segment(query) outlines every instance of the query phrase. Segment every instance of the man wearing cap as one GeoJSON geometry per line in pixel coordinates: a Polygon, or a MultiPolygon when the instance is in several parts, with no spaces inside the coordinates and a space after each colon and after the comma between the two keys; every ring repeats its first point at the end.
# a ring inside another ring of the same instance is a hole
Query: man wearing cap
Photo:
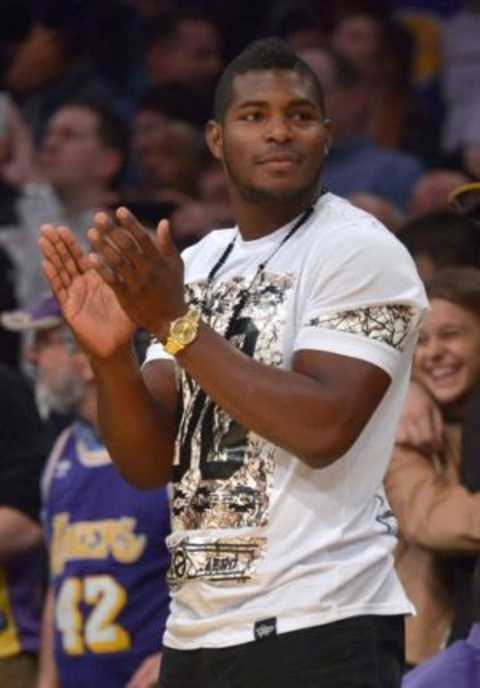
{"type": "Polygon", "coordinates": [[[43,620],[39,681],[39,688],[80,688],[97,682],[103,688],[147,688],[155,683],[158,672],[163,631],[169,603],[165,580],[168,558],[164,540],[169,531],[169,518],[165,488],[143,493],[128,485],[119,475],[97,433],[96,420],[97,390],[88,359],[78,348],[63,320],[56,300],[49,295],[30,311],[5,314],[2,320],[12,328],[32,331],[33,339],[29,352],[30,362],[35,366],[37,396],[49,409],[74,415],[74,419],[57,440],[47,463],[42,482],[43,518],[50,562],[50,584],[43,620]]]}

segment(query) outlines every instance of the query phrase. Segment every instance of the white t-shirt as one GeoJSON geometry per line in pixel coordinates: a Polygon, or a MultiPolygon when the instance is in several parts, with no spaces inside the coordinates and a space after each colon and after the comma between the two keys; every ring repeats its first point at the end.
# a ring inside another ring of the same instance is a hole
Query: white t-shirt
{"type": "MultiPolygon", "coordinates": [[[[242,427],[206,398],[195,382],[177,367],[183,405],[171,491],[172,533],[170,537],[172,602],[164,643],[175,648],[222,647],[251,641],[275,627],[278,634],[362,614],[405,614],[412,610],[394,571],[392,558],[396,525],[382,487],[407,386],[419,322],[428,302],[412,260],[399,241],[371,216],[328,192],[317,202],[315,212],[269,261],[262,279],[250,287],[250,296],[240,316],[231,342],[263,364],[289,369],[294,351],[304,349],[330,351],[371,362],[386,371],[393,380],[386,395],[351,450],[328,467],[314,470],[297,458],[242,427]]],[[[233,250],[205,294],[205,278],[238,230],[215,231],[185,252],[187,294],[190,302],[206,303],[206,321],[223,334],[241,289],[251,282],[259,264],[274,251],[294,222],[262,238],[244,242],[238,234],[233,250]]],[[[167,356],[158,342],[149,348],[146,361],[167,356]]]]}

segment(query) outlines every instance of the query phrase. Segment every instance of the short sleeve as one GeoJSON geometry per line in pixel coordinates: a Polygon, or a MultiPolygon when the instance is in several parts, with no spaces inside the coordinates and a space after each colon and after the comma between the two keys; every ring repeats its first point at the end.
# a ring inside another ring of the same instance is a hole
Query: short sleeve
{"type": "Polygon", "coordinates": [[[152,337],[149,344],[144,357],[143,366],[153,360],[169,360],[173,362],[175,361],[175,358],[165,350],[161,342],[157,338],[152,337]]]}
{"type": "Polygon", "coordinates": [[[300,324],[295,343],[295,350],[305,349],[322,350],[362,359],[380,367],[390,375],[394,375],[404,350],[414,341],[427,303],[423,288],[411,258],[402,245],[380,225],[372,221],[364,226],[354,226],[344,231],[341,238],[325,251],[313,252],[309,260],[305,283],[300,324]]]}

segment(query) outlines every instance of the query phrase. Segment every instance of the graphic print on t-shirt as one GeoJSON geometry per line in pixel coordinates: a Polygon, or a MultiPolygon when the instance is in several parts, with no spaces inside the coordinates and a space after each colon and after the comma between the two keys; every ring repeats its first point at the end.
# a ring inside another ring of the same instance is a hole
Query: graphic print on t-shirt
{"type": "MultiPolygon", "coordinates": [[[[208,398],[200,387],[184,371],[180,370],[182,413],[176,445],[171,503],[173,532],[189,530],[253,528],[267,526],[274,469],[275,447],[253,433],[247,431],[208,398]]],[[[238,317],[229,339],[242,352],[267,365],[278,367],[283,363],[282,345],[286,314],[286,302],[293,283],[293,276],[264,273],[259,281],[250,286],[248,300],[238,317]]],[[[176,585],[189,578],[207,578],[211,580],[245,580],[251,576],[254,564],[264,550],[265,542],[262,537],[229,537],[201,543],[184,538],[173,547],[170,583],[176,585]]],[[[201,305],[212,327],[220,334],[225,335],[234,308],[243,290],[249,286],[252,278],[239,277],[217,284],[204,303],[205,281],[187,285],[187,300],[194,305],[201,305]]],[[[240,387],[238,394],[245,393],[240,387]]]]}

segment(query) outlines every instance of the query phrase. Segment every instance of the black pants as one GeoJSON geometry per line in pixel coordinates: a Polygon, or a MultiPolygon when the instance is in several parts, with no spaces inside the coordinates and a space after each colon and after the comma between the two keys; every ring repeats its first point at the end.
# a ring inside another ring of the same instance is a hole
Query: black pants
{"type": "Polygon", "coordinates": [[[363,616],[282,634],[266,639],[226,648],[181,651],[164,647],[160,675],[159,688],[399,688],[404,667],[404,616],[363,616]]]}

